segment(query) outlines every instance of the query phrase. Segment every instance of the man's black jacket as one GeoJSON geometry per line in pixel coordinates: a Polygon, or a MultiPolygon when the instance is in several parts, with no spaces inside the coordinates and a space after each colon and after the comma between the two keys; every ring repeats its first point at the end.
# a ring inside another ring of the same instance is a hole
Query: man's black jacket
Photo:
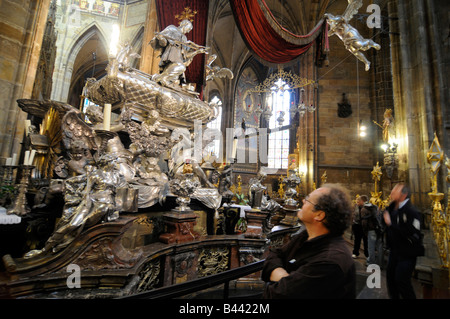
{"type": "Polygon", "coordinates": [[[264,294],[264,298],[294,298],[317,299],[348,299],[355,298],[356,282],[355,265],[348,245],[342,236],[323,235],[309,240],[307,232],[303,231],[282,247],[271,251],[266,259],[262,272],[262,279],[267,282],[264,294]],[[290,275],[277,282],[270,282],[270,275],[274,269],[280,267],[285,268],[290,275]]]}
{"type": "Polygon", "coordinates": [[[387,228],[387,243],[389,248],[395,253],[400,256],[409,257],[415,257],[423,254],[420,239],[421,241],[420,224],[421,219],[420,212],[412,205],[411,200],[408,200],[403,207],[397,210],[395,208],[395,203],[392,203],[387,209],[390,215],[391,221],[392,224],[387,228]]]}

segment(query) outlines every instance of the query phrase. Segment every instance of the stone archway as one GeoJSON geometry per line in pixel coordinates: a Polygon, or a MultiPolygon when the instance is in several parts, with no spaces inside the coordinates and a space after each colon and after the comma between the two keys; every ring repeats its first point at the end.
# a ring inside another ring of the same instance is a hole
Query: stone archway
{"type": "MultiPolygon", "coordinates": [[[[81,82],[84,82],[86,76],[101,76],[101,73],[95,73],[95,71],[103,71],[107,64],[107,47],[105,37],[96,22],[93,22],[76,35],[73,36],[73,41],[68,45],[68,49],[59,50],[57,59],[59,62],[59,72],[55,72],[53,79],[55,85],[52,92],[52,100],[70,103],[79,102],[79,97],[74,99],[73,96],[81,94],[82,84],[80,89],[79,87],[81,82]],[[92,72],[95,65],[94,75],[92,72]]],[[[63,46],[66,46],[67,40],[63,46]]]]}

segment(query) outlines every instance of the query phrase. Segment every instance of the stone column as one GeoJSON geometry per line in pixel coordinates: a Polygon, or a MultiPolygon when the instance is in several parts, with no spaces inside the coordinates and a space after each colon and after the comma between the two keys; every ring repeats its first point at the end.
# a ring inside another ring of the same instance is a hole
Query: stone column
{"type": "Polygon", "coordinates": [[[154,36],[155,32],[159,31],[158,24],[156,8],[156,4],[155,0],[149,0],[149,3],[147,7],[147,16],[148,18],[145,23],[144,31],[141,57],[140,66],[140,70],[146,73],[150,74],[154,74],[159,73],[159,66],[158,66],[160,59],[157,57],[159,53],[155,51],[149,43],[154,36]]]}
{"type": "Polygon", "coordinates": [[[434,70],[436,62],[433,51],[440,50],[440,46],[435,43],[433,37],[428,36],[432,33],[433,24],[428,20],[434,16],[429,14],[430,6],[424,6],[424,2],[415,0],[403,1],[392,0],[388,2],[390,18],[399,18],[392,21],[391,42],[392,66],[395,109],[395,117],[397,133],[399,140],[399,179],[409,183],[414,196],[413,201],[420,207],[428,207],[429,201],[427,194],[430,188],[430,178],[429,167],[426,157],[426,153],[430,146],[435,132],[442,132],[442,114],[439,103],[435,96],[439,96],[439,79],[434,70]]]}
{"type": "Polygon", "coordinates": [[[24,130],[24,122],[27,116],[18,106],[16,100],[22,98],[31,98],[37,68],[39,61],[41,46],[45,29],[48,12],[51,0],[40,0],[36,1],[26,0],[19,1],[13,0],[5,0],[0,2],[1,21],[0,26],[0,36],[2,40],[0,48],[0,114],[0,157],[8,157],[13,153],[19,154],[24,130]]]}

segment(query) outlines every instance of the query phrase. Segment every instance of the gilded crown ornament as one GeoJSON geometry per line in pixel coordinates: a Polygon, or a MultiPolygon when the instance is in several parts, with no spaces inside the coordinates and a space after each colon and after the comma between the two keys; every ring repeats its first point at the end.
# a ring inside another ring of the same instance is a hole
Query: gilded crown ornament
{"type": "Polygon", "coordinates": [[[175,18],[180,21],[184,20],[188,20],[191,22],[193,22],[194,19],[193,19],[198,12],[196,11],[192,11],[192,9],[188,7],[185,7],[183,12],[180,14],[175,15],[175,18]]]}

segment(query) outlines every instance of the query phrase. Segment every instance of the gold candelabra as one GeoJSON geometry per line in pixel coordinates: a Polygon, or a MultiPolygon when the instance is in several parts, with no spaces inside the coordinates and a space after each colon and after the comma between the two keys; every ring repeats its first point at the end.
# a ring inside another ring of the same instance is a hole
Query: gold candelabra
{"type": "Polygon", "coordinates": [[[283,180],[284,182],[283,176],[280,176],[278,180],[279,182],[279,187],[278,192],[279,198],[284,198],[285,193],[284,189],[284,185],[283,180]]]}
{"type": "MultiPolygon", "coordinates": [[[[445,212],[441,202],[445,197],[444,193],[438,192],[437,179],[438,172],[444,159],[444,153],[437,138],[436,133],[434,139],[427,154],[427,158],[428,162],[431,166],[430,170],[432,174],[431,179],[431,187],[432,191],[428,194],[432,201],[432,211],[431,226],[433,234],[439,253],[443,268],[450,268],[450,253],[449,249],[450,233],[450,219],[449,200],[447,204],[447,211],[445,212]]],[[[449,161],[447,157],[446,163],[447,169],[447,182],[450,183],[449,166],[449,161]]]]}
{"type": "Polygon", "coordinates": [[[380,182],[382,174],[381,167],[379,166],[379,162],[377,162],[377,163],[372,172],[371,172],[373,180],[374,180],[374,190],[375,191],[371,192],[371,197],[370,202],[379,207],[380,207],[383,200],[381,199],[382,193],[383,192],[378,190],[378,183],[380,182]]]}

